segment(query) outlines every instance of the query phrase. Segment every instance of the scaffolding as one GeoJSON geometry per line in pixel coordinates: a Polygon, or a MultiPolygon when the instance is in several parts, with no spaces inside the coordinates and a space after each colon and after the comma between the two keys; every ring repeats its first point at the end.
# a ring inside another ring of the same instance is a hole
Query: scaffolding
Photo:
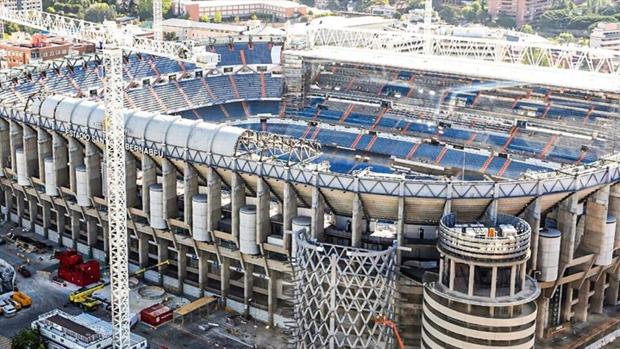
{"type": "Polygon", "coordinates": [[[393,298],[394,294],[396,243],[384,251],[375,251],[334,245],[308,240],[304,232],[295,233],[293,265],[295,284],[295,348],[388,348],[392,337],[389,329],[374,321],[378,316],[385,316],[388,320],[393,318],[393,298]]]}

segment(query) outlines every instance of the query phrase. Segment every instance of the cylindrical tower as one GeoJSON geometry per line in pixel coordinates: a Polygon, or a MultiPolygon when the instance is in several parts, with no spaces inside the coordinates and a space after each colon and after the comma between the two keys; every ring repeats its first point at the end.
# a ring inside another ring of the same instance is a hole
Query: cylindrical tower
{"type": "Polygon", "coordinates": [[[393,318],[393,294],[395,277],[394,272],[395,264],[396,244],[383,251],[378,251],[321,243],[308,239],[304,229],[294,230],[295,249],[296,258],[292,262],[295,278],[295,297],[294,313],[296,325],[295,332],[295,348],[309,349],[320,348],[362,348],[366,349],[389,348],[391,334],[386,327],[374,321],[379,317],[393,318]]]}
{"type": "Polygon", "coordinates": [[[255,205],[245,205],[240,208],[239,213],[239,227],[240,232],[239,243],[239,250],[243,253],[252,255],[256,255],[260,253],[256,237],[256,215],[257,213],[255,205]]]}
{"type": "Polygon", "coordinates": [[[79,206],[86,207],[90,206],[90,199],[88,193],[88,174],[84,165],[80,165],[75,168],[76,185],[76,189],[77,203],[79,206]]]}
{"type": "Polygon", "coordinates": [[[23,148],[17,148],[15,152],[16,168],[17,184],[22,186],[26,186],[31,185],[28,178],[27,171],[26,159],[23,148]]]}
{"type": "Polygon", "coordinates": [[[498,215],[494,222],[467,224],[458,224],[454,213],[442,217],[439,228],[438,247],[440,254],[440,268],[438,276],[424,284],[422,348],[467,348],[473,345],[477,348],[533,348],[535,339],[536,299],[540,293],[537,282],[526,275],[526,263],[530,256],[530,226],[523,220],[514,216],[498,215]]]}
{"type": "Polygon", "coordinates": [[[55,169],[55,165],[53,157],[49,156],[44,159],[45,183],[45,193],[50,196],[54,197],[59,195],[57,187],[56,173],[55,169]]]}
{"type": "Polygon", "coordinates": [[[210,241],[207,220],[208,220],[207,215],[208,207],[207,209],[208,201],[208,196],[203,194],[199,194],[192,197],[192,228],[193,238],[197,241],[206,242],[210,241]]]}
{"type": "Polygon", "coordinates": [[[153,184],[149,186],[150,204],[150,226],[157,229],[167,229],[167,223],[163,215],[163,188],[161,184],[153,184]]]}

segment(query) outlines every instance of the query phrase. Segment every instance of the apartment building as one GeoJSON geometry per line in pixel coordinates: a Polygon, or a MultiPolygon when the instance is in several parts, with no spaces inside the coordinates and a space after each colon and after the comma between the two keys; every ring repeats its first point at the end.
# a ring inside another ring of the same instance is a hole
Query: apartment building
{"type": "Polygon", "coordinates": [[[307,11],[307,6],[293,1],[283,0],[223,0],[201,1],[189,1],[179,0],[179,9],[182,14],[187,14],[190,19],[196,21],[205,15],[213,19],[216,13],[220,13],[223,18],[231,18],[235,17],[246,18],[252,16],[253,14],[260,15],[272,16],[277,19],[286,19],[291,18],[297,15],[306,15],[307,11]]]}
{"type": "Polygon", "coordinates": [[[501,14],[505,14],[510,16],[514,16],[518,27],[534,20],[546,10],[552,6],[552,0],[488,0],[488,14],[495,18],[501,14]]]}
{"type": "Polygon", "coordinates": [[[611,23],[605,22],[600,22],[592,31],[590,35],[590,47],[595,48],[601,48],[615,50],[620,50],[620,22],[611,23]]]}

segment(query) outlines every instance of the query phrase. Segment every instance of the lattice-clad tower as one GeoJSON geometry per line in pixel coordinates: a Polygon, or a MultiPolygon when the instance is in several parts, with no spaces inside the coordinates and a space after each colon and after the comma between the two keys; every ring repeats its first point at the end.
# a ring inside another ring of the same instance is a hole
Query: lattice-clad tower
{"type": "Polygon", "coordinates": [[[309,241],[302,231],[295,236],[295,257],[293,261],[295,280],[295,301],[294,312],[296,323],[296,337],[295,348],[386,348],[390,343],[392,334],[385,326],[374,323],[377,316],[384,315],[391,319],[393,312],[394,273],[396,250],[395,245],[384,251],[375,251],[334,245],[309,241]]]}
{"type": "Polygon", "coordinates": [[[499,214],[494,221],[469,224],[458,224],[455,214],[448,214],[441,219],[437,247],[440,253],[440,264],[439,277],[427,278],[424,286],[423,311],[422,347],[427,349],[476,347],[481,348],[534,348],[537,307],[535,301],[540,292],[537,282],[526,274],[526,264],[530,256],[530,241],[531,229],[527,222],[517,217],[499,214]]]}

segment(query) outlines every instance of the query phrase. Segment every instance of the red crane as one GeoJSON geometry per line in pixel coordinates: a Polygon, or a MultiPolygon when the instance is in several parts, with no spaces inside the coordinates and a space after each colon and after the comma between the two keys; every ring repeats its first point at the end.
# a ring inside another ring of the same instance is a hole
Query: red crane
{"type": "Polygon", "coordinates": [[[394,333],[398,346],[399,349],[405,349],[405,345],[403,340],[400,334],[397,326],[394,322],[390,320],[384,315],[379,315],[375,320],[376,323],[391,328],[394,333]]]}

